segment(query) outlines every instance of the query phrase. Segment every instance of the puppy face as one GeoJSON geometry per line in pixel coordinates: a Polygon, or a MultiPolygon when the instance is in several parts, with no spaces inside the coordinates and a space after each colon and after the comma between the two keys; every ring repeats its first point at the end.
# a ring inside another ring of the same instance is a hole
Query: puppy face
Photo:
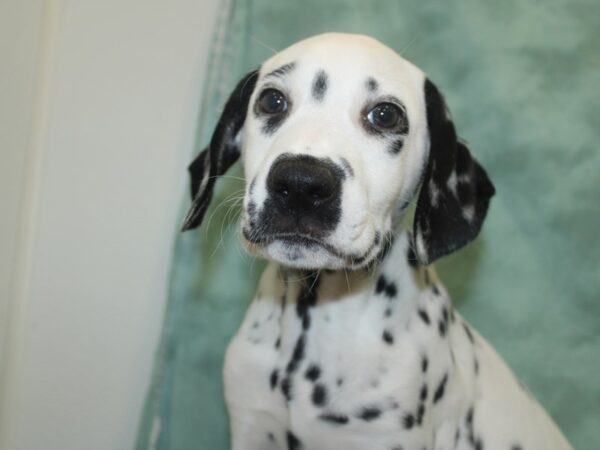
{"type": "Polygon", "coordinates": [[[465,245],[479,234],[494,189],[484,170],[471,156],[464,142],[458,138],[443,97],[419,69],[379,42],[366,36],[346,34],[324,34],[302,41],[275,55],[240,81],[228,100],[209,145],[190,166],[192,178],[192,206],[184,223],[184,230],[200,225],[211,198],[215,180],[241,156],[245,167],[246,187],[241,225],[243,243],[249,252],[274,260],[288,267],[311,269],[356,269],[367,265],[380,255],[394,227],[395,219],[404,212],[412,200],[417,201],[413,228],[414,250],[419,262],[426,264],[465,245]]]}
{"type": "Polygon", "coordinates": [[[343,267],[356,268],[367,264],[380,253],[388,235],[392,230],[394,216],[409,204],[422,174],[428,142],[423,91],[424,74],[381,43],[367,37],[331,34],[305,40],[279,53],[262,65],[249,105],[242,135],[242,153],[247,183],[242,224],[242,238],[249,251],[293,267],[338,269],[343,267]]]}

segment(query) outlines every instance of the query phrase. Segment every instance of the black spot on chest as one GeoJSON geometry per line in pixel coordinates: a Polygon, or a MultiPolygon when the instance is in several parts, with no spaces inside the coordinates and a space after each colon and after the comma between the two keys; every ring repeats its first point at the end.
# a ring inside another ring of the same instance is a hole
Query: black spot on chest
{"type": "Polygon", "coordinates": [[[315,406],[321,407],[325,405],[327,401],[327,390],[325,386],[320,383],[314,385],[312,396],[312,401],[315,406]]]}
{"type": "Polygon", "coordinates": [[[301,450],[302,446],[301,442],[292,432],[288,431],[286,437],[288,448],[288,450],[301,450]]]}
{"type": "Polygon", "coordinates": [[[363,420],[366,421],[372,421],[380,417],[381,413],[380,409],[376,407],[365,407],[359,412],[358,417],[363,420]]]}
{"type": "Polygon", "coordinates": [[[448,375],[446,372],[443,377],[435,391],[433,399],[434,404],[438,402],[443,398],[445,391],[446,386],[448,379],[448,375]]]}

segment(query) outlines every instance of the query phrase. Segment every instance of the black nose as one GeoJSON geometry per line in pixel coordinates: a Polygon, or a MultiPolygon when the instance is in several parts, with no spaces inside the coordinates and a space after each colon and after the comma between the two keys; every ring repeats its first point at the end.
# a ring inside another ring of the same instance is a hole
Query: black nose
{"type": "Polygon", "coordinates": [[[302,155],[277,160],[270,171],[267,181],[267,188],[274,201],[289,210],[301,213],[315,211],[327,205],[339,196],[341,181],[339,176],[329,164],[311,156],[302,155]]]}

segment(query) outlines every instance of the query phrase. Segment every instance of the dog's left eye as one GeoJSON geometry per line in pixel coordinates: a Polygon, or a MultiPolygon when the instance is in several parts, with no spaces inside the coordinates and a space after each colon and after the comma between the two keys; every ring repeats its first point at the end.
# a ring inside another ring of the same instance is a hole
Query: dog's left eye
{"type": "Polygon", "coordinates": [[[385,103],[381,103],[377,105],[368,112],[366,117],[369,123],[376,128],[388,131],[394,131],[402,126],[404,119],[404,114],[400,107],[392,103],[387,102],[385,103]]]}
{"type": "Polygon", "coordinates": [[[278,114],[284,112],[287,108],[288,104],[285,95],[281,92],[275,89],[270,88],[264,90],[260,95],[257,104],[259,111],[265,114],[271,115],[278,114]]]}

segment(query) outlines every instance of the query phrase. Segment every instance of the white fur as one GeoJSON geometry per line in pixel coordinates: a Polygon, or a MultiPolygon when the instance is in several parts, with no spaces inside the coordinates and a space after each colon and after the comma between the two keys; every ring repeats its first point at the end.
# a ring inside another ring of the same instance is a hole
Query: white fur
{"type": "MultiPolygon", "coordinates": [[[[224,374],[233,450],[301,449],[306,450],[477,450],[565,450],[571,448],[547,414],[520,386],[510,371],[490,345],[457,314],[432,268],[412,268],[407,262],[408,236],[401,232],[383,262],[372,269],[346,271],[352,264],[320,247],[292,248],[276,241],[264,247],[245,242],[249,250],[272,260],[263,274],[257,294],[227,351],[224,374]],[[292,266],[343,269],[320,272],[315,304],[302,314],[298,309],[299,295],[315,280],[306,272],[292,266]],[[306,378],[312,364],[320,368],[318,379],[306,378]],[[286,376],[290,382],[290,399],[286,399],[282,383],[286,376]],[[318,399],[318,383],[326,390],[325,397],[318,399]],[[303,345],[300,359],[293,356],[301,341],[303,345]],[[440,389],[445,375],[443,394],[433,401],[440,389]],[[417,424],[419,405],[425,408],[417,424]],[[423,385],[428,387],[426,398],[422,400],[423,385]],[[474,410],[471,424],[468,420],[470,407],[474,410]]],[[[367,36],[328,34],[307,39],[273,56],[261,68],[242,135],[243,157],[248,184],[255,179],[252,193],[247,188],[245,206],[251,201],[261,210],[267,197],[265,181],[272,163],[281,153],[299,153],[339,160],[344,157],[354,169],[354,176],[344,182],[341,220],[326,243],[346,253],[362,254],[372,246],[376,232],[389,233],[396,222],[397,203],[414,196],[429,150],[423,91],[424,73],[389,49],[367,36]],[[360,126],[361,112],[367,94],[364,84],[368,76],[378,80],[380,91],[397,96],[405,104],[411,127],[399,156],[385,151],[386,141],[368,136],[360,126]],[[268,73],[292,61],[297,65],[287,78],[267,82],[288,94],[293,103],[289,117],[273,135],[265,135],[251,111],[268,73]],[[310,88],[317,70],[326,70],[330,84],[322,104],[311,101],[310,88]]],[[[447,182],[454,193],[462,179],[454,177],[447,182]]],[[[414,236],[418,250],[426,251],[422,235],[414,236]]],[[[379,244],[368,258],[371,262],[383,244],[379,244]]],[[[241,226],[248,226],[246,215],[241,226]]]]}

